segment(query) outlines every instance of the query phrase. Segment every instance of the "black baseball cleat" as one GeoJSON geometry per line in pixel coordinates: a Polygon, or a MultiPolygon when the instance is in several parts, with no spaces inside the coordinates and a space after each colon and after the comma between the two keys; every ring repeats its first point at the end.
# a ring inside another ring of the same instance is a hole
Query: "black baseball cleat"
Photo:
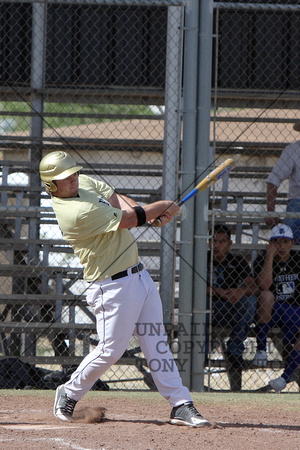
{"type": "Polygon", "coordinates": [[[65,391],[64,386],[63,384],[56,389],[56,392],[54,406],[54,415],[61,420],[66,421],[72,421],[73,412],[77,401],[74,400],[68,397],[65,391]]]}
{"type": "Polygon", "coordinates": [[[202,427],[210,425],[209,421],[201,416],[201,415],[194,406],[192,402],[187,402],[177,407],[173,407],[170,418],[170,423],[177,425],[184,425],[192,427],[202,427]]]}

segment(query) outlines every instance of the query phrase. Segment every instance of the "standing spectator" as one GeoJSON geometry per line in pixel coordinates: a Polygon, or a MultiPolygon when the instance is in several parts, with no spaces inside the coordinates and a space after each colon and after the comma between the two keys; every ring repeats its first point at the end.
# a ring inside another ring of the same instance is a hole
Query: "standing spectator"
{"type": "Polygon", "coordinates": [[[180,209],[174,201],[158,201],[142,207],[130,198],[115,193],[113,188],[100,181],[78,173],[82,167],[77,165],[70,155],[62,151],[54,151],[45,156],[40,163],[40,174],[47,191],[51,195],[53,208],[64,237],[71,245],[84,267],[84,278],[89,284],[87,291],[87,302],[94,309],[99,340],[98,346],[85,357],[69,381],[57,388],[54,406],[54,415],[64,421],[71,421],[75,405],[92,387],[99,378],[122,357],[133,333],[137,336],[141,349],[147,360],[156,386],[172,407],[170,420],[171,424],[198,427],[209,425],[209,421],[203,418],[194,406],[189,391],[183,384],[168,344],[164,327],[161,300],[155,284],[139,260],[137,244],[128,229],[151,223],[159,216],[162,226],[171,221],[180,209]],[[165,344],[163,352],[157,349],[165,344]],[[157,332],[153,333],[153,324],[157,332]]]}
{"type": "MultiPolygon", "coordinates": [[[[275,207],[278,188],[284,180],[288,179],[289,183],[288,202],[286,210],[288,212],[300,212],[300,140],[286,146],[266,181],[267,185],[266,202],[267,200],[267,211],[271,212],[275,212],[275,207]]],[[[294,236],[295,244],[300,245],[300,219],[295,218],[285,219],[284,223],[292,229],[294,236]]],[[[277,224],[279,219],[270,217],[265,219],[266,224],[271,227],[277,224]]],[[[296,131],[300,131],[300,122],[296,122],[293,128],[296,131]]]]}
{"type": "Polygon", "coordinates": [[[245,348],[244,343],[247,337],[251,325],[254,321],[254,317],[256,309],[256,300],[255,293],[257,289],[248,263],[243,256],[231,254],[230,249],[232,244],[230,231],[228,227],[224,225],[215,225],[213,232],[213,237],[209,242],[210,251],[208,252],[207,275],[208,284],[207,289],[208,297],[212,288],[212,326],[232,327],[232,330],[227,345],[226,353],[227,359],[230,365],[229,372],[231,383],[231,390],[236,391],[241,389],[241,375],[244,363],[242,354],[245,348]],[[212,284],[210,287],[211,272],[212,270],[212,284]],[[211,256],[211,249],[214,251],[211,256]]]}
{"type": "Polygon", "coordinates": [[[259,367],[265,367],[267,359],[267,335],[270,327],[276,326],[280,327],[283,333],[283,341],[285,352],[288,355],[286,359],[285,369],[281,376],[269,382],[269,384],[277,393],[285,388],[287,383],[291,381],[294,372],[300,364],[300,337],[299,333],[300,327],[300,257],[298,252],[292,250],[294,243],[293,234],[291,228],[284,224],[278,224],[272,229],[269,243],[266,247],[264,254],[258,256],[254,263],[254,272],[260,292],[258,299],[257,322],[256,330],[257,340],[257,351],[252,364],[259,367]]]}

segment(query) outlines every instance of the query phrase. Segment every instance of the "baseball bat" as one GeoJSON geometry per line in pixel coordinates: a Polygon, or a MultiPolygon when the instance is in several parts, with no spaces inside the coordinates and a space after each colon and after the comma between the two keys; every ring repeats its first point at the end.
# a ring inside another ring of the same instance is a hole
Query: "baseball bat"
{"type": "Polygon", "coordinates": [[[180,206],[183,204],[188,200],[193,197],[200,192],[204,191],[205,190],[220,179],[224,177],[224,175],[230,171],[235,165],[233,159],[228,159],[225,161],[217,167],[198,183],[194,189],[177,204],[180,206]]]}
{"type": "MultiPolygon", "coordinates": [[[[212,171],[196,185],[197,186],[179,202],[178,205],[181,206],[187,201],[192,198],[197,194],[205,190],[220,179],[233,168],[235,167],[235,163],[233,159],[230,158],[226,160],[212,171]]],[[[158,217],[153,223],[153,225],[158,226],[160,225],[160,220],[158,217]]]]}

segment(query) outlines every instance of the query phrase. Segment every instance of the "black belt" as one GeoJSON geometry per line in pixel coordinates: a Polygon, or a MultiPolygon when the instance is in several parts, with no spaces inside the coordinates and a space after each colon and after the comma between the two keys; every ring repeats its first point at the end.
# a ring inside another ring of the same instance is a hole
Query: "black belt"
{"type": "Polygon", "coordinates": [[[112,276],[111,277],[112,280],[114,280],[122,278],[127,276],[131,273],[132,274],[134,274],[143,270],[144,268],[143,264],[141,263],[137,263],[139,264],[133,267],[117,273],[112,276]]]}

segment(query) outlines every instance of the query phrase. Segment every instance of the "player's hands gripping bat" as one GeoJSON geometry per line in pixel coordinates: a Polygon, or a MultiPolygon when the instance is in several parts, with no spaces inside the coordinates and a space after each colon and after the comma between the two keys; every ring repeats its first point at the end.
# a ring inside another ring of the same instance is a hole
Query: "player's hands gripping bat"
{"type": "MultiPolygon", "coordinates": [[[[200,192],[205,190],[220,179],[233,168],[235,167],[235,162],[231,158],[226,160],[211,172],[203,179],[199,182],[193,190],[178,203],[179,206],[182,206],[185,202],[193,197],[200,192]]],[[[151,224],[158,227],[162,226],[159,217],[151,224]]]]}

